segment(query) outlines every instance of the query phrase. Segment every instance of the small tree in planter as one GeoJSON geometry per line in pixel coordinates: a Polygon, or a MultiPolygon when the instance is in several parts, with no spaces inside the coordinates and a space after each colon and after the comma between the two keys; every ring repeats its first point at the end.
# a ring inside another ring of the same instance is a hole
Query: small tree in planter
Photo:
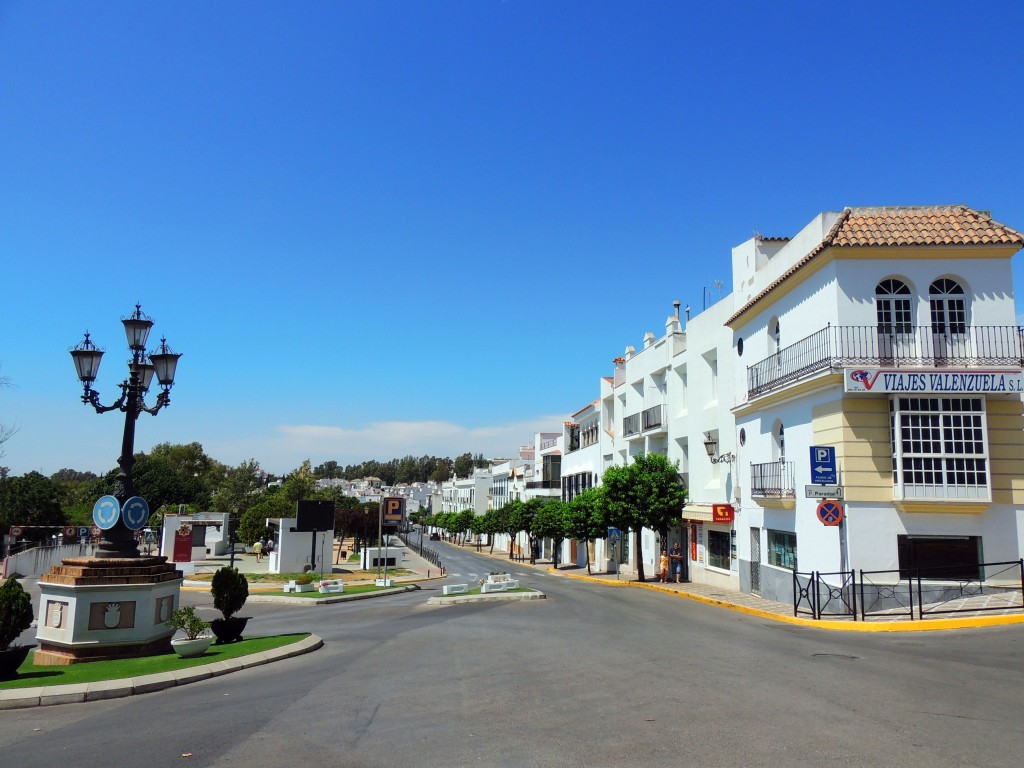
{"type": "Polygon", "coordinates": [[[0,588],[0,679],[8,679],[17,675],[17,670],[24,661],[33,645],[12,646],[13,642],[18,638],[23,631],[29,628],[34,617],[31,598],[16,579],[10,578],[0,588]]]}
{"type": "Polygon", "coordinates": [[[213,640],[212,636],[202,634],[210,627],[210,623],[203,620],[196,613],[194,607],[189,606],[176,609],[171,615],[166,623],[173,629],[184,632],[187,637],[173,639],[171,643],[174,650],[181,656],[186,658],[201,655],[206,652],[213,640]]]}
{"type": "Polygon", "coordinates": [[[211,589],[214,599],[214,607],[221,612],[223,618],[214,620],[211,624],[212,631],[216,635],[218,644],[230,643],[240,639],[249,617],[237,617],[233,616],[244,606],[248,596],[248,582],[245,576],[236,569],[226,566],[217,570],[213,576],[211,589]]]}

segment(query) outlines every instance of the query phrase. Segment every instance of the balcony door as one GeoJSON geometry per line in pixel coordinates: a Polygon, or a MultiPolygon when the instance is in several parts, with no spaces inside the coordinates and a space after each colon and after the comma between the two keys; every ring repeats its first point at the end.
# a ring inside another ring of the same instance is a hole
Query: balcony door
{"type": "Polygon", "coordinates": [[[970,356],[967,349],[966,316],[966,306],[964,288],[953,279],[943,278],[933,282],[929,289],[930,314],[933,354],[936,364],[943,364],[970,356]]]}
{"type": "Polygon", "coordinates": [[[900,280],[891,277],[876,285],[875,297],[876,307],[878,355],[881,362],[890,364],[913,357],[914,343],[914,334],[911,291],[907,285],[900,280]]]}

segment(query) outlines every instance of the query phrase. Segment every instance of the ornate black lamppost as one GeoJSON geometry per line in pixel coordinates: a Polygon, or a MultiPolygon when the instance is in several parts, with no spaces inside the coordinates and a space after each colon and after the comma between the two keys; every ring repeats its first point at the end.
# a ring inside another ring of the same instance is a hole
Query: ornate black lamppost
{"type": "MultiPolygon", "coordinates": [[[[137,303],[134,313],[122,319],[131,356],[128,362],[129,377],[120,384],[121,395],[113,404],[104,407],[100,402],[99,391],[92,389],[104,351],[92,344],[88,331],[82,342],[70,351],[78,374],[84,388],[82,401],[93,406],[98,414],[118,409],[126,415],[121,452],[118,462],[120,471],[115,480],[114,495],[122,506],[134,495],[132,476],[134,453],[135,421],[143,411],[154,415],[170,402],[169,392],[174,382],[176,366],[181,354],[172,352],[163,338],[157,350],[147,355],[145,346],[154,321],[143,314],[137,303]],[[161,389],[153,407],[146,406],[145,399],[155,373],[161,389]]],[[[133,533],[119,517],[117,523],[104,532],[95,555],[101,558],[123,558],[138,557],[139,553],[133,533]]]]}

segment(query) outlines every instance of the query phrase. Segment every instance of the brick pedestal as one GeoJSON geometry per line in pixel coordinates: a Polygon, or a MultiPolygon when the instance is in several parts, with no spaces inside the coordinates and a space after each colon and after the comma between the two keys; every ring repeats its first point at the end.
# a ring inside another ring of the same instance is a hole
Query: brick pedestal
{"type": "Polygon", "coordinates": [[[81,662],[155,655],[171,651],[170,642],[173,632],[165,623],[171,612],[178,607],[182,574],[164,557],[138,557],[134,558],[68,558],[39,579],[41,595],[39,608],[37,638],[39,646],[33,661],[40,665],[63,665],[81,662]]]}

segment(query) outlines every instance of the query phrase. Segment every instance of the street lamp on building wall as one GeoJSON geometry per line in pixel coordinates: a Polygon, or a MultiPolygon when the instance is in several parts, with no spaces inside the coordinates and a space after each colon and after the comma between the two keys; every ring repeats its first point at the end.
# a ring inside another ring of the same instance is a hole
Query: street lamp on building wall
{"type": "Polygon", "coordinates": [[[704,445],[708,456],[712,464],[726,463],[731,462],[735,459],[735,455],[731,452],[716,456],[718,445],[718,440],[711,435],[711,432],[705,432],[705,436],[704,445]]]}
{"type": "MultiPolygon", "coordinates": [[[[154,321],[143,314],[138,303],[133,313],[122,319],[131,356],[128,362],[129,376],[120,384],[121,396],[109,406],[101,405],[99,392],[92,388],[104,351],[95,346],[86,331],[84,340],[71,350],[78,377],[83,385],[82,402],[93,406],[97,413],[119,410],[125,414],[125,421],[121,452],[118,462],[120,471],[115,479],[114,494],[121,506],[134,495],[132,479],[132,467],[134,460],[135,421],[143,411],[154,415],[170,403],[169,392],[174,383],[176,366],[181,354],[173,352],[163,338],[156,351],[147,354],[145,346],[154,321]],[[154,406],[148,407],[144,400],[155,374],[161,388],[154,406]]],[[[136,557],[140,554],[133,533],[119,517],[113,528],[105,530],[95,555],[102,558],[136,557]]]]}

